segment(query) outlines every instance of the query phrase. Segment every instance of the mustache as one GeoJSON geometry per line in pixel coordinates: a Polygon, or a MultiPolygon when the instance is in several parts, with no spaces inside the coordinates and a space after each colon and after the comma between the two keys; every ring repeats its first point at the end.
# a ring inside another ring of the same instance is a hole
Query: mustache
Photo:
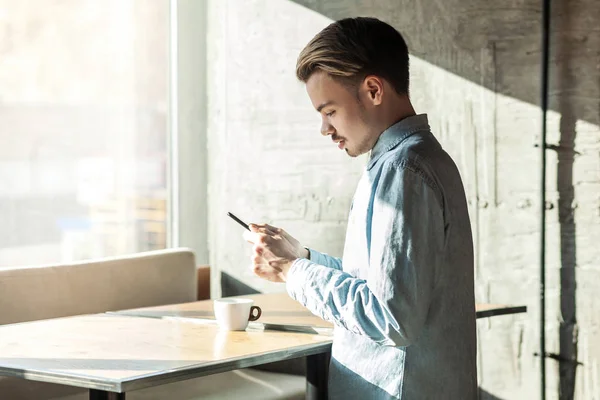
{"type": "Polygon", "coordinates": [[[338,142],[337,141],[345,140],[345,138],[341,136],[336,135],[332,135],[332,141],[338,142]]]}

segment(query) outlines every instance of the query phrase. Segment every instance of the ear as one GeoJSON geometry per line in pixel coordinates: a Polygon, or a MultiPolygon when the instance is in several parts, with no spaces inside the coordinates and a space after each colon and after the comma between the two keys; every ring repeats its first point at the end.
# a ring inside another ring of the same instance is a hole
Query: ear
{"type": "Polygon", "coordinates": [[[374,75],[370,75],[364,78],[363,85],[364,91],[366,92],[368,100],[374,105],[380,105],[382,101],[383,93],[384,89],[383,80],[379,77],[374,75]]]}

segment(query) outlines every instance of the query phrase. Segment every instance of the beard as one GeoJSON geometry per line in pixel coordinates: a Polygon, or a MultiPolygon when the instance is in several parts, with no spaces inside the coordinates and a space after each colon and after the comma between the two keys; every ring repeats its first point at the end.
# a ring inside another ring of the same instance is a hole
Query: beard
{"type": "Polygon", "coordinates": [[[346,153],[351,157],[355,158],[360,156],[370,151],[370,147],[367,141],[363,141],[365,142],[360,143],[358,147],[355,149],[349,149],[347,146],[345,149],[346,153]]]}
{"type": "Polygon", "coordinates": [[[345,150],[348,155],[353,158],[358,157],[364,154],[369,152],[372,148],[374,143],[372,143],[372,137],[368,131],[368,125],[365,124],[365,134],[361,141],[354,145],[354,142],[351,144],[346,141],[346,145],[345,150]]]}
{"type": "Polygon", "coordinates": [[[367,115],[365,106],[360,98],[357,93],[357,100],[359,107],[358,112],[358,116],[365,130],[364,135],[361,141],[351,148],[346,147],[346,152],[349,156],[354,158],[364,154],[370,151],[372,146],[370,142],[371,142],[369,129],[370,124],[367,115]]]}

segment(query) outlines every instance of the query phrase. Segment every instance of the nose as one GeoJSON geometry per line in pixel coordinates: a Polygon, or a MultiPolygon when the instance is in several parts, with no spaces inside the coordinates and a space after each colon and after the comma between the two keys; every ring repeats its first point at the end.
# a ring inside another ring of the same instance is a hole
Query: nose
{"type": "Polygon", "coordinates": [[[335,129],[324,117],[322,120],[321,130],[321,134],[324,136],[326,136],[331,135],[335,133],[335,129]]]}

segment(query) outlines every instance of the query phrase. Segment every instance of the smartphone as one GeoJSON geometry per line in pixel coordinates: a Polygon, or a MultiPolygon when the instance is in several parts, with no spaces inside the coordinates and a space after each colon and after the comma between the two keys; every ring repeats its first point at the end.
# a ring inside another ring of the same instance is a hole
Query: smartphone
{"type": "Polygon", "coordinates": [[[246,229],[250,231],[249,225],[245,223],[233,214],[231,212],[227,212],[227,215],[230,217],[246,229]]]}

